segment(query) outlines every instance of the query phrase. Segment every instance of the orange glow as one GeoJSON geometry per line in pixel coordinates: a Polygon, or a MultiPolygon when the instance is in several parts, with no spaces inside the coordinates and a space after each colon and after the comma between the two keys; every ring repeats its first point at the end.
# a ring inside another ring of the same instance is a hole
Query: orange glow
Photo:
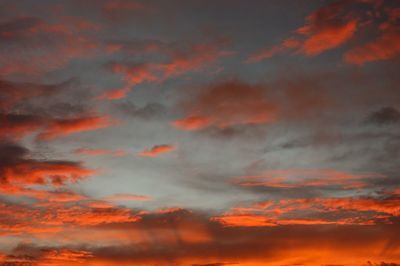
{"type": "Polygon", "coordinates": [[[105,200],[112,201],[151,201],[152,199],[151,197],[143,195],[139,195],[127,194],[119,193],[121,194],[116,194],[109,197],[105,198],[105,200]]]}
{"type": "Polygon", "coordinates": [[[312,34],[304,43],[303,49],[305,54],[313,56],[317,55],[327,50],[337,47],[341,45],[352,37],[355,32],[357,28],[357,21],[352,20],[343,25],[324,28],[312,34]]]}
{"type": "Polygon", "coordinates": [[[174,125],[179,128],[189,130],[198,130],[213,125],[222,128],[238,125],[255,124],[263,124],[270,123],[276,120],[277,107],[273,103],[269,101],[261,87],[248,85],[237,81],[230,81],[208,87],[190,102],[183,104],[187,114],[185,118],[175,121],[174,125]]]}
{"type": "Polygon", "coordinates": [[[206,127],[211,123],[212,119],[212,118],[205,117],[199,116],[192,116],[183,119],[174,121],[173,124],[175,127],[186,130],[196,130],[201,129],[206,127]]]}
{"type": "Polygon", "coordinates": [[[138,154],[141,156],[148,157],[155,157],[160,155],[164,153],[168,153],[174,151],[176,148],[176,146],[172,145],[164,144],[162,145],[157,145],[152,147],[152,148],[144,150],[138,154]]]}
{"type": "Polygon", "coordinates": [[[344,58],[347,63],[361,65],[369,62],[388,59],[398,56],[400,53],[400,29],[395,29],[385,33],[377,39],[366,44],[362,46],[354,48],[346,53],[344,58]]]}
{"type": "Polygon", "coordinates": [[[56,120],[51,122],[37,137],[37,139],[42,140],[50,140],[55,138],[72,134],[82,132],[108,127],[112,125],[112,121],[107,117],[94,116],[96,117],[87,117],[74,119],[56,120]]]}
{"type": "Polygon", "coordinates": [[[366,180],[380,175],[371,173],[365,174],[353,174],[339,171],[332,169],[288,169],[286,170],[270,170],[259,176],[250,176],[240,177],[237,182],[242,186],[260,186],[282,188],[290,188],[314,186],[314,187],[333,186],[333,185],[340,186],[346,189],[350,189],[363,188],[368,186],[364,179],[366,180]]]}
{"type": "Polygon", "coordinates": [[[128,87],[123,87],[125,88],[116,89],[108,91],[99,96],[98,99],[103,100],[116,100],[121,99],[126,97],[130,90],[130,88],[128,87]]]}
{"type": "Polygon", "coordinates": [[[4,176],[9,183],[14,184],[47,184],[49,183],[55,186],[63,185],[67,181],[74,182],[87,176],[93,175],[96,172],[93,170],[86,169],[78,165],[59,162],[60,163],[32,162],[21,162],[10,167],[4,168],[4,176]]]}

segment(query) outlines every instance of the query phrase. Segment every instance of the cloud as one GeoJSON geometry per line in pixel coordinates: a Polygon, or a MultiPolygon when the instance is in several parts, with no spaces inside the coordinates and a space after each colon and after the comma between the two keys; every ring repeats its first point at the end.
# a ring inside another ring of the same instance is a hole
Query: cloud
{"type": "Polygon", "coordinates": [[[100,156],[107,155],[115,157],[119,157],[124,156],[128,153],[127,152],[123,150],[116,150],[102,149],[84,148],[79,148],[74,151],[75,153],[80,155],[95,156],[100,156]]]}
{"type": "MultiPolygon", "coordinates": [[[[334,2],[318,9],[308,16],[307,16],[305,25],[297,29],[293,35],[285,40],[281,43],[271,48],[267,48],[250,55],[247,60],[248,63],[255,63],[269,58],[277,54],[284,53],[299,53],[308,56],[315,56],[332,49],[339,47],[351,39],[357,30],[358,24],[357,16],[351,16],[344,11],[348,11],[351,1],[334,1],[334,2]]],[[[354,4],[359,1],[353,1],[354,4]]]]}
{"type": "Polygon", "coordinates": [[[400,27],[394,30],[385,32],[375,40],[368,43],[352,49],[345,53],[344,58],[345,62],[350,64],[354,64],[361,65],[370,62],[390,59],[396,57],[400,54],[400,27]]]}
{"type": "Polygon", "coordinates": [[[48,140],[77,133],[111,126],[113,123],[110,117],[90,114],[86,111],[84,107],[79,107],[66,103],[61,102],[56,98],[62,95],[72,85],[72,81],[70,80],[54,84],[46,84],[24,83],[12,82],[4,80],[0,80],[0,88],[5,88],[0,91],[0,119],[1,123],[0,134],[0,138],[19,139],[35,133],[40,133],[35,137],[39,140],[48,140]]]}
{"type": "Polygon", "coordinates": [[[65,248],[56,248],[40,247],[32,245],[24,244],[20,244],[11,252],[13,253],[6,256],[0,260],[0,265],[5,266],[22,266],[27,265],[31,266],[38,265],[51,265],[58,266],[65,265],[65,263],[72,264],[79,264],[83,263],[88,259],[92,257],[91,253],[87,251],[81,250],[77,250],[65,248]]]}
{"type": "Polygon", "coordinates": [[[22,82],[12,82],[4,79],[0,79],[0,110],[4,111],[14,107],[19,103],[24,100],[28,100],[34,98],[41,97],[45,98],[61,92],[69,85],[70,81],[65,81],[60,83],[52,84],[45,84],[22,82]]]}
{"type": "Polygon", "coordinates": [[[49,205],[44,209],[38,209],[35,211],[45,212],[42,217],[44,225],[65,225],[70,224],[78,226],[93,226],[103,224],[124,223],[137,221],[141,217],[136,215],[132,210],[127,208],[110,206],[106,207],[105,206],[99,207],[88,207],[83,205],[73,206],[54,205],[54,206],[49,205]]]}
{"type": "Polygon", "coordinates": [[[62,203],[83,201],[87,199],[87,197],[83,195],[68,191],[59,190],[59,191],[34,190],[33,190],[25,190],[20,194],[25,195],[32,196],[37,199],[44,201],[51,202],[60,202],[62,203]]]}
{"type": "Polygon", "coordinates": [[[309,16],[308,15],[306,25],[297,30],[298,33],[306,36],[301,49],[304,54],[310,56],[314,56],[331,49],[338,47],[350,39],[354,34],[357,29],[357,19],[343,16],[342,12],[348,7],[346,1],[337,1],[329,5],[322,7],[309,16]]]}
{"type": "MultiPolygon", "coordinates": [[[[57,247],[22,244],[7,254],[3,254],[3,261],[15,259],[29,258],[37,263],[52,262],[56,265],[65,265],[67,259],[70,263],[74,263],[74,259],[87,265],[115,265],[115,263],[131,265],[146,265],[150,264],[165,265],[206,265],[210,264],[243,265],[271,264],[278,265],[294,265],[300,262],[307,265],[323,265],[331,261],[336,264],[349,265],[365,265],[368,260],[396,261],[397,251],[383,252],[381,242],[392,241],[395,246],[399,241],[394,235],[398,232],[397,224],[368,226],[346,225],[339,226],[318,224],[309,225],[304,220],[301,225],[294,222],[290,225],[255,227],[228,227],[221,223],[210,219],[207,213],[185,210],[166,212],[143,213],[141,219],[129,222],[90,225],[91,230],[100,230],[87,232],[88,226],[80,229],[69,246],[59,245],[57,247]],[[124,238],[119,238],[120,242],[99,246],[92,243],[84,245],[77,244],[85,238],[85,233],[96,232],[100,235],[106,235],[111,236],[114,231],[123,232],[124,238]],[[318,246],[321,256],[316,256],[313,252],[318,246]]],[[[69,219],[79,219],[79,216],[73,216],[69,219]]]]}
{"type": "Polygon", "coordinates": [[[178,120],[174,121],[173,124],[175,127],[186,130],[196,130],[201,129],[207,127],[211,124],[213,119],[211,117],[201,116],[188,116],[188,117],[178,120]]]}
{"type": "Polygon", "coordinates": [[[397,57],[400,53],[400,37],[398,24],[399,16],[398,8],[396,8],[387,1],[371,1],[355,0],[353,1],[335,1],[318,9],[308,16],[307,16],[305,25],[297,29],[294,34],[287,38],[279,44],[269,48],[265,48],[250,55],[247,60],[248,63],[255,63],[269,58],[277,54],[285,53],[296,54],[302,54],[308,56],[315,56],[332,49],[340,47],[352,40],[353,47],[346,51],[343,58],[346,63],[361,65],[370,62],[381,60],[386,60],[397,57]],[[379,34],[374,40],[369,40],[365,38],[361,38],[355,34],[368,32],[370,36],[376,35],[377,30],[379,34]]]}
{"type": "MultiPolygon", "coordinates": [[[[65,4],[38,5],[27,1],[11,4],[0,24],[0,72],[8,78],[0,80],[0,265],[70,266],[163,265],[221,266],[226,265],[365,265],[369,260],[373,266],[397,265],[400,261],[399,239],[400,195],[397,176],[400,143],[396,126],[382,129],[354,124],[365,105],[372,108],[366,120],[373,125],[395,124],[400,119],[396,104],[397,71],[394,65],[385,64],[385,68],[366,68],[357,73],[347,72],[349,67],[333,63],[326,67],[322,61],[306,66],[297,60],[311,78],[298,78],[285,63],[281,80],[276,65],[272,64],[266,69],[239,63],[236,58],[224,58],[234,53],[225,50],[226,40],[207,41],[200,32],[213,35],[222,30],[240,42],[234,45],[240,55],[249,44],[246,40],[259,34],[252,26],[276,22],[287,9],[285,3],[256,3],[249,18],[241,9],[249,4],[222,0],[217,11],[196,1],[162,3],[156,16],[148,16],[153,7],[146,1],[72,0],[65,4]],[[137,151],[139,156],[160,157],[161,161],[126,157],[117,159],[105,156],[122,156],[125,152],[118,149],[128,142],[135,147],[150,142],[137,151]],[[120,115],[127,123],[127,127],[120,130],[107,129],[107,137],[99,140],[97,129],[114,126],[113,115],[120,115]],[[160,141],[159,137],[182,137],[182,146],[160,141]],[[38,83],[42,81],[55,81],[78,74],[83,86],[73,80],[51,83],[38,83]],[[106,168],[108,163],[113,168],[97,178],[96,164],[106,168]],[[113,185],[127,188],[111,193],[106,188],[113,185]],[[14,15],[34,14],[42,18],[24,17],[8,19],[14,15]],[[163,188],[146,195],[155,183],[163,188]],[[102,100],[133,99],[110,102],[96,100],[97,92],[102,100]],[[153,129],[164,129],[152,136],[146,133],[153,129]],[[279,170],[259,171],[264,166],[279,170]],[[383,92],[374,89],[376,84],[383,86],[383,92]],[[75,138],[60,138],[86,132],[75,138]],[[222,78],[208,83],[216,74],[222,78]],[[89,167],[79,159],[89,159],[89,167]],[[148,88],[129,93],[142,86],[148,88]],[[120,77],[121,84],[112,84],[120,77]],[[313,141],[324,144],[312,146],[313,141]],[[186,206],[200,206],[196,210],[186,206]],[[324,68],[315,72],[315,66],[324,68]],[[106,91],[96,89],[103,85],[106,91]],[[150,36],[161,40],[148,40],[150,36]]],[[[396,57],[396,12],[383,11],[384,0],[335,0],[309,15],[302,26],[278,45],[273,45],[250,56],[248,61],[255,62],[283,53],[315,56],[340,47],[347,49],[354,63],[359,64],[396,57]],[[377,23],[382,24],[373,35],[377,23]]],[[[303,12],[307,7],[299,3],[291,5],[302,8],[289,14],[295,22],[297,11],[303,12]]],[[[325,5],[317,1],[311,5],[325,5]]]]}
{"type": "Polygon", "coordinates": [[[352,37],[356,29],[356,21],[353,20],[346,23],[346,24],[339,26],[335,26],[321,30],[318,32],[311,35],[304,43],[303,50],[306,55],[310,55],[312,56],[317,55],[323,52],[337,47],[341,45],[352,37]]]}
{"type": "Polygon", "coordinates": [[[371,124],[382,125],[394,124],[400,121],[400,112],[396,109],[392,107],[383,107],[380,109],[370,113],[367,118],[366,121],[371,124]]]}
{"type": "Polygon", "coordinates": [[[342,189],[357,189],[368,188],[369,184],[366,180],[379,177],[382,178],[382,175],[370,173],[364,174],[354,174],[336,170],[334,169],[282,169],[278,170],[270,170],[260,175],[239,177],[236,182],[241,186],[258,187],[266,187],[287,189],[305,187],[315,187],[322,190],[325,187],[333,187],[338,186],[342,189]]]}
{"type": "Polygon", "coordinates": [[[121,193],[119,194],[115,194],[111,196],[105,198],[104,200],[109,201],[150,201],[153,199],[149,196],[141,195],[127,194],[121,193]]]}
{"type": "Polygon", "coordinates": [[[400,55],[400,28],[398,24],[400,20],[400,15],[399,8],[393,8],[388,6],[384,11],[387,20],[379,25],[379,34],[377,38],[373,40],[357,46],[351,49],[345,53],[344,58],[345,62],[350,64],[354,64],[361,65],[370,62],[383,60],[387,60],[396,57],[400,55]]]}
{"type": "Polygon", "coordinates": [[[128,87],[122,87],[124,88],[120,88],[104,92],[104,93],[97,97],[97,99],[102,100],[116,100],[121,99],[126,97],[130,90],[130,88],[128,87]]]}
{"type": "Polygon", "coordinates": [[[246,61],[248,63],[254,63],[259,62],[272,57],[277,54],[283,53],[285,52],[289,52],[294,49],[298,48],[301,44],[302,43],[298,40],[294,38],[289,38],[285,40],[279,45],[274,46],[271,48],[267,48],[250,55],[246,61]]]}
{"type": "Polygon", "coordinates": [[[65,66],[72,60],[78,58],[87,58],[95,54],[98,50],[99,44],[87,36],[86,30],[93,30],[92,23],[67,17],[60,17],[58,22],[49,22],[43,19],[34,17],[20,17],[4,23],[0,25],[0,50],[3,55],[0,60],[0,70],[3,75],[12,75],[39,76],[54,70],[59,69],[65,66]]]}
{"type": "Polygon", "coordinates": [[[43,130],[37,137],[38,140],[49,140],[63,136],[66,136],[71,134],[109,127],[113,124],[110,118],[105,116],[91,116],[89,117],[81,117],[69,119],[59,119],[50,121],[44,128],[43,130]]]}
{"type": "Polygon", "coordinates": [[[121,74],[126,84],[121,88],[114,89],[106,92],[100,95],[98,99],[114,100],[124,98],[132,88],[146,82],[159,82],[191,72],[203,70],[205,67],[214,65],[219,58],[232,54],[229,52],[222,50],[222,46],[225,45],[225,41],[217,41],[215,42],[195,44],[182,48],[167,48],[162,51],[168,59],[161,62],[132,63],[120,62],[111,62],[110,65],[111,70],[115,73],[121,74]]]}
{"type": "Polygon", "coordinates": [[[308,116],[329,106],[329,102],[319,84],[318,79],[296,78],[292,80],[279,81],[269,84],[250,84],[236,79],[217,82],[201,88],[197,94],[193,95],[188,99],[181,102],[180,107],[184,114],[184,117],[173,121],[172,125],[179,129],[188,130],[199,130],[214,127],[221,130],[237,126],[260,125],[272,124],[285,119],[300,119],[308,116]]]}
{"type": "Polygon", "coordinates": [[[2,126],[0,129],[0,137],[5,138],[20,138],[29,134],[31,134],[37,130],[42,126],[44,122],[42,118],[33,115],[13,114],[0,114],[0,118],[2,122],[2,126]]]}
{"type": "Polygon", "coordinates": [[[336,198],[299,198],[276,200],[268,200],[263,202],[255,203],[247,207],[234,207],[229,211],[222,215],[211,218],[227,226],[245,227],[252,226],[258,227],[289,225],[299,224],[304,225],[330,224],[341,225],[370,225],[378,223],[391,223],[390,218],[397,217],[400,210],[397,205],[399,201],[398,195],[387,198],[378,198],[366,197],[354,198],[350,197],[336,198]]]}
{"type": "MultiPolygon", "coordinates": [[[[344,225],[340,226],[324,225],[287,225],[275,227],[226,227],[216,222],[207,220],[201,213],[181,211],[167,214],[147,214],[143,219],[133,223],[123,225],[119,228],[132,237],[136,235],[136,230],[147,233],[138,235],[147,240],[131,243],[97,246],[86,246],[84,250],[91,255],[86,260],[84,265],[110,265],[121,264],[150,265],[154,264],[161,265],[212,265],[219,261],[223,262],[227,265],[255,265],[259,264],[288,265],[294,265],[301,263],[308,265],[324,265],[330,262],[343,265],[364,265],[372,258],[387,261],[396,261],[397,251],[382,254],[381,240],[385,242],[389,239],[395,244],[399,242],[392,234],[396,225],[388,226],[360,226],[344,225]],[[201,241],[193,241],[195,236],[201,232],[209,235],[201,241]],[[317,246],[320,251],[319,256],[315,256],[314,251],[317,246]]],[[[103,230],[109,229],[117,227],[103,227],[103,230]]],[[[70,246],[70,250],[80,250],[70,246]]],[[[136,241],[141,238],[135,237],[136,241]]]]}
{"type": "MultiPolygon", "coordinates": [[[[40,198],[40,201],[34,204],[24,203],[19,204],[0,201],[1,211],[0,209],[1,218],[0,225],[2,229],[0,233],[3,236],[12,236],[16,235],[24,239],[34,236],[40,237],[46,236],[58,243],[60,237],[66,232],[70,231],[81,230],[83,233],[99,226],[104,226],[108,224],[122,224],[139,221],[141,217],[134,211],[130,209],[122,207],[118,207],[111,204],[105,205],[91,205],[91,199],[61,196],[52,199],[40,198]]],[[[85,239],[77,239],[76,243],[81,243],[85,239]]]]}
{"type": "Polygon", "coordinates": [[[263,87],[255,85],[249,85],[239,81],[235,80],[209,86],[193,99],[183,104],[183,108],[186,114],[184,118],[177,120],[172,124],[179,128],[189,130],[195,130],[204,128],[210,126],[224,128],[236,125],[257,124],[261,124],[270,123],[276,120],[277,110],[275,103],[268,98],[263,87]]]}
{"type": "Polygon", "coordinates": [[[168,144],[163,144],[161,145],[156,145],[149,149],[146,149],[139,153],[140,156],[147,157],[155,157],[160,155],[164,153],[168,153],[174,151],[176,148],[176,146],[168,144]]]}
{"type": "MultiPolygon", "coordinates": [[[[29,158],[30,151],[18,145],[11,143],[0,143],[0,150],[3,155],[1,156],[2,160],[0,164],[1,183],[6,190],[8,185],[14,185],[22,187],[35,184],[40,185],[49,184],[57,186],[69,181],[73,182],[85,177],[89,176],[95,173],[94,171],[83,167],[77,162],[51,160],[37,160],[29,158]]],[[[7,190],[3,192],[7,194],[7,190]]]]}
{"type": "Polygon", "coordinates": [[[148,103],[143,106],[139,107],[137,106],[133,103],[129,101],[123,101],[114,105],[115,109],[115,110],[128,117],[129,118],[137,118],[146,120],[150,120],[160,118],[164,118],[169,112],[168,108],[162,104],[158,103],[148,103]]]}

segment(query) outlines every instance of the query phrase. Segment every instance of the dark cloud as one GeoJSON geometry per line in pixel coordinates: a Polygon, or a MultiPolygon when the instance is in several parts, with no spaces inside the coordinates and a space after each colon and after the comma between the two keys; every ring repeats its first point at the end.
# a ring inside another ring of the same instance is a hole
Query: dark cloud
{"type": "Polygon", "coordinates": [[[398,123],[400,120],[400,112],[396,109],[392,107],[384,107],[380,109],[375,111],[368,115],[367,119],[366,119],[368,123],[372,124],[381,125],[386,125],[398,123]]]}
{"type": "Polygon", "coordinates": [[[74,250],[66,248],[57,248],[39,247],[34,245],[24,244],[20,244],[12,250],[12,254],[8,255],[3,259],[5,261],[0,261],[0,266],[29,266],[52,265],[62,265],[65,263],[75,262],[76,263],[80,263],[84,262],[87,258],[92,257],[90,253],[83,250],[74,250]]]}
{"type": "Polygon", "coordinates": [[[90,175],[93,171],[83,168],[79,162],[55,160],[37,160],[31,157],[30,151],[24,147],[14,143],[0,143],[0,152],[1,156],[0,169],[0,187],[3,191],[3,193],[15,193],[17,194],[30,185],[35,184],[39,185],[50,184],[57,186],[64,184],[66,182],[80,179],[82,177],[90,175]],[[15,186],[16,190],[8,190],[8,189],[15,186]]]}
{"type": "Polygon", "coordinates": [[[28,101],[35,97],[36,99],[41,97],[46,98],[54,95],[59,93],[69,85],[70,81],[67,81],[55,84],[25,83],[27,82],[14,82],[3,79],[0,79],[0,107],[2,111],[7,110],[11,108],[14,108],[24,100],[24,105],[28,101]]]}
{"type": "Polygon", "coordinates": [[[26,37],[27,32],[37,27],[41,24],[41,20],[39,18],[29,17],[20,17],[22,18],[17,18],[0,24],[0,41],[3,42],[10,41],[10,40],[14,41],[24,37],[26,37]]]}

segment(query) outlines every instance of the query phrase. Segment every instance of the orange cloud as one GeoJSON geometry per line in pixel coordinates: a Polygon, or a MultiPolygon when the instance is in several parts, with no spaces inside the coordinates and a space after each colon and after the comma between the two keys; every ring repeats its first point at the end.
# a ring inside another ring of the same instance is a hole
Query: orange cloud
{"type": "Polygon", "coordinates": [[[241,227],[256,226],[274,226],[294,224],[310,225],[315,224],[331,224],[342,225],[346,224],[361,225],[371,225],[377,223],[391,223],[389,217],[396,217],[400,214],[400,209],[398,205],[400,199],[397,197],[378,199],[380,198],[312,198],[306,199],[302,198],[298,199],[271,200],[256,203],[249,207],[237,207],[220,216],[213,217],[212,220],[220,222],[227,226],[237,226],[241,227]],[[321,219],[321,215],[325,217],[321,219]]]}
{"type": "Polygon", "coordinates": [[[104,128],[108,127],[112,125],[112,121],[108,117],[98,116],[94,116],[92,117],[84,117],[69,119],[63,119],[55,120],[51,121],[37,137],[38,140],[50,140],[59,137],[81,132],[89,131],[97,129],[104,128]]]}
{"type": "Polygon", "coordinates": [[[162,144],[164,145],[156,145],[149,149],[146,149],[139,153],[140,156],[149,157],[155,157],[160,155],[161,154],[170,152],[175,150],[176,148],[176,146],[167,144],[162,144]]]}
{"type": "Polygon", "coordinates": [[[109,197],[106,197],[105,200],[110,201],[150,201],[153,199],[149,196],[142,195],[124,194],[116,194],[109,197]]]}
{"type": "Polygon", "coordinates": [[[59,234],[72,229],[77,230],[81,229],[85,231],[85,227],[93,227],[110,224],[121,224],[140,221],[141,217],[130,209],[111,205],[95,206],[91,206],[91,202],[86,199],[81,199],[78,201],[67,199],[65,197],[55,201],[51,200],[38,202],[33,204],[23,203],[25,204],[15,204],[0,202],[0,214],[2,218],[0,222],[0,235],[19,235],[23,237],[34,236],[52,235],[55,241],[61,240],[59,234]]]}
{"type": "Polygon", "coordinates": [[[250,176],[240,177],[237,182],[240,186],[260,186],[280,188],[312,187],[339,186],[345,189],[358,189],[367,187],[368,185],[363,179],[367,180],[367,179],[375,177],[381,177],[380,175],[371,173],[365,174],[353,174],[335,170],[333,169],[288,169],[284,170],[270,170],[259,176],[250,176]]]}
{"type": "MultiPolygon", "coordinates": [[[[179,209],[169,212],[143,213],[140,219],[124,222],[128,218],[109,223],[104,221],[113,208],[93,209],[86,213],[82,208],[70,207],[61,207],[63,215],[43,216],[21,209],[1,205],[0,214],[5,215],[18,214],[21,220],[31,216],[30,222],[40,221],[50,224],[59,216],[65,227],[65,232],[58,232],[55,236],[64,236],[57,248],[28,245],[21,245],[1,257],[4,262],[18,261],[56,265],[102,265],[110,266],[116,263],[130,265],[164,264],[167,257],[169,263],[184,265],[223,265],[229,262],[234,265],[277,265],[283,263],[290,265],[301,263],[308,265],[323,265],[332,261],[344,265],[362,265],[371,260],[396,262],[399,254],[397,249],[387,249],[387,240],[395,246],[399,243],[396,237],[398,230],[397,224],[377,225],[368,224],[356,225],[355,221],[343,218],[333,222],[324,218],[284,218],[270,222],[271,217],[254,214],[238,214],[226,215],[209,219],[207,214],[179,209]],[[90,217],[89,212],[105,219],[88,219],[92,222],[83,221],[90,217]],[[106,241],[102,246],[92,245],[93,242],[106,241]],[[102,236],[116,238],[108,242],[102,236]],[[314,256],[316,247],[319,251],[318,256],[314,256]],[[85,246],[85,249],[73,247],[85,246]],[[63,247],[66,243],[69,247],[63,247]]],[[[60,207],[54,205],[50,211],[57,213],[60,207]]],[[[119,217],[124,212],[115,211],[115,216],[119,217]]]]}
{"type": "Polygon", "coordinates": [[[62,203],[82,201],[88,199],[84,195],[78,194],[73,192],[61,191],[35,190],[37,189],[22,188],[17,186],[3,185],[1,189],[4,195],[19,196],[25,196],[33,198],[42,202],[57,202],[62,203]]]}
{"type": "Polygon", "coordinates": [[[340,25],[330,25],[321,29],[316,30],[316,32],[312,33],[308,29],[302,33],[309,35],[309,36],[304,42],[302,49],[306,55],[313,56],[317,55],[323,52],[337,47],[341,45],[350,39],[354,34],[357,28],[357,20],[352,20],[340,25]]]}
{"type": "Polygon", "coordinates": [[[252,214],[242,215],[231,215],[230,214],[217,217],[213,217],[212,220],[219,222],[225,226],[234,227],[273,227],[283,225],[328,225],[332,224],[339,225],[345,225],[360,224],[364,225],[373,224],[370,222],[363,222],[361,223],[354,220],[348,219],[342,219],[333,221],[314,218],[286,219],[270,219],[265,216],[252,214]]]}
{"type": "Polygon", "coordinates": [[[0,257],[0,262],[3,265],[18,266],[29,265],[52,266],[79,265],[87,261],[88,259],[93,257],[91,252],[82,250],[76,250],[64,248],[39,248],[34,246],[30,246],[25,244],[19,244],[14,250],[14,255],[5,255],[2,257],[0,257]]]}
{"type": "Polygon", "coordinates": [[[0,87],[2,88],[0,94],[0,138],[17,140],[24,137],[37,133],[39,134],[36,139],[45,140],[80,132],[109,126],[113,123],[110,118],[105,116],[96,116],[84,112],[84,108],[80,106],[67,103],[62,103],[58,107],[59,101],[56,96],[64,95],[72,81],[67,81],[56,84],[20,83],[0,80],[0,87]]]}
{"type": "Polygon", "coordinates": [[[254,63],[262,61],[266,59],[268,59],[277,54],[281,53],[288,52],[301,46],[301,42],[298,40],[294,38],[289,38],[285,40],[279,45],[277,45],[271,48],[267,48],[253,54],[249,56],[247,60],[245,61],[248,63],[254,63]]]}
{"type": "Polygon", "coordinates": [[[208,43],[192,45],[187,52],[175,52],[172,57],[170,62],[159,65],[155,67],[163,71],[163,79],[193,71],[199,70],[216,62],[217,59],[223,56],[226,56],[231,54],[230,52],[220,51],[220,44],[208,43]]]}
{"type": "Polygon", "coordinates": [[[222,223],[223,225],[230,226],[251,227],[255,227],[276,226],[276,223],[271,222],[268,218],[264,216],[247,214],[247,215],[243,214],[241,215],[226,215],[217,217],[213,217],[212,220],[215,221],[222,223]]]}
{"type": "Polygon", "coordinates": [[[173,122],[173,125],[182,129],[192,130],[201,129],[210,126],[215,126],[221,128],[237,125],[254,124],[261,124],[270,123],[276,120],[277,112],[277,108],[273,102],[268,99],[263,87],[248,85],[239,81],[231,81],[211,86],[204,90],[192,100],[182,105],[187,117],[173,122]]]}
{"type": "Polygon", "coordinates": [[[174,121],[173,124],[175,127],[186,130],[196,130],[201,129],[207,127],[211,124],[213,119],[209,117],[199,116],[191,116],[189,117],[174,121]]]}
{"type": "Polygon", "coordinates": [[[2,123],[0,130],[0,137],[16,139],[35,133],[36,131],[40,131],[36,138],[39,140],[48,140],[73,134],[108,127],[113,124],[112,120],[108,117],[102,116],[95,116],[60,119],[54,119],[46,117],[41,117],[33,115],[15,114],[9,113],[11,114],[0,114],[0,120],[2,123]]]}
{"type": "MultiPolygon", "coordinates": [[[[358,21],[357,16],[352,16],[346,13],[350,13],[351,1],[336,1],[328,5],[321,7],[306,18],[306,24],[296,30],[295,34],[288,38],[278,45],[271,48],[263,49],[260,51],[250,55],[247,60],[248,63],[255,63],[270,58],[276,54],[288,52],[299,53],[309,56],[315,56],[324,52],[338,47],[342,45],[352,38],[358,29],[358,21]]],[[[354,1],[355,3],[359,1],[354,1]]]]}
{"type": "Polygon", "coordinates": [[[383,22],[380,23],[378,27],[378,32],[379,34],[377,38],[364,44],[359,45],[351,49],[345,53],[344,58],[345,62],[352,64],[356,64],[361,65],[370,62],[389,59],[397,57],[400,53],[400,29],[399,25],[400,19],[400,8],[395,8],[389,6],[383,9],[381,16],[383,17],[383,22]]]}
{"type": "Polygon", "coordinates": [[[126,156],[127,152],[123,150],[118,150],[100,149],[81,148],[79,148],[74,151],[76,154],[92,156],[97,156],[108,155],[116,157],[126,156]]]}
{"type": "Polygon", "coordinates": [[[44,215],[42,217],[44,225],[56,225],[69,224],[85,226],[92,226],[101,224],[124,223],[137,221],[141,218],[135,215],[131,209],[119,207],[101,207],[99,208],[79,206],[74,206],[70,207],[59,205],[52,206],[48,205],[44,211],[44,215]]]}
{"type": "Polygon", "coordinates": [[[379,37],[375,40],[363,45],[356,47],[345,53],[344,58],[345,62],[350,64],[354,64],[361,65],[370,62],[389,59],[400,55],[400,27],[396,28],[389,31],[385,32],[379,37]]]}
{"type": "Polygon", "coordinates": [[[92,256],[90,252],[77,250],[59,249],[61,250],[46,250],[42,253],[42,257],[39,259],[42,261],[49,261],[53,263],[60,263],[60,266],[62,262],[67,263],[76,263],[74,262],[82,263],[92,256]]]}
{"type": "Polygon", "coordinates": [[[189,48],[180,50],[168,49],[164,53],[170,58],[165,62],[146,63],[138,64],[126,64],[115,62],[111,64],[111,68],[114,73],[119,73],[123,75],[126,84],[123,88],[109,91],[104,93],[97,98],[101,99],[114,100],[124,98],[132,88],[145,82],[160,82],[173,77],[185,74],[189,72],[198,71],[205,67],[213,64],[221,57],[229,55],[230,53],[225,51],[221,51],[221,43],[203,43],[190,46],[189,48]]]}
{"type": "Polygon", "coordinates": [[[85,196],[66,190],[48,191],[49,187],[60,187],[68,183],[76,182],[96,173],[94,170],[83,167],[80,163],[68,161],[54,160],[38,160],[32,159],[29,150],[15,144],[7,143],[0,144],[0,173],[1,179],[0,186],[0,190],[3,195],[18,197],[24,196],[33,198],[41,202],[68,202],[86,200],[85,196]]]}
{"type": "Polygon", "coordinates": [[[3,172],[4,180],[7,182],[19,184],[45,184],[49,183],[55,185],[61,185],[67,181],[76,181],[86,176],[93,175],[95,171],[86,169],[75,163],[63,162],[51,162],[29,161],[22,161],[12,165],[3,167],[2,172],[3,172]]]}
{"type": "Polygon", "coordinates": [[[105,92],[99,96],[98,97],[99,100],[116,100],[121,99],[126,97],[130,90],[130,87],[122,87],[124,88],[116,89],[105,92]]]}
{"type": "Polygon", "coordinates": [[[370,62],[390,59],[396,57],[400,54],[400,30],[398,26],[400,15],[399,9],[389,5],[385,6],[384,1],[369,1],[357,0],[355,1],[336,1],[319,9],[307,17],[305,25],[297,29],[295,34],[285,40],[280,44],[260,51],[250,55],[247,60],[248,63],[255,63],[270,58],[276,54],[288,52],[304,54],[308,56],[314,56],[324,52],[341,46],[354,37],[355,34],[361,29],[373,35],[376,30],[380,33],[376,39],[356,46],[348,51],[343,55],[345,63],[361,65],[370,62]],[[359,5],[364,5],[361,9],[359,5]]]}

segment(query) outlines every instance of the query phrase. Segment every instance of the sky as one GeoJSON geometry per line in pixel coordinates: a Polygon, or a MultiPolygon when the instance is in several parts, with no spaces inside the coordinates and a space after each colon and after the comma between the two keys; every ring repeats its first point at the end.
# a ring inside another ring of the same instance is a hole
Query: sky
{"type": "Polygon", "coordinates": [[[67,0],[0,0],[0,266],[259,266],[400,266],[400,71],[400,0],[67,0]]]}

